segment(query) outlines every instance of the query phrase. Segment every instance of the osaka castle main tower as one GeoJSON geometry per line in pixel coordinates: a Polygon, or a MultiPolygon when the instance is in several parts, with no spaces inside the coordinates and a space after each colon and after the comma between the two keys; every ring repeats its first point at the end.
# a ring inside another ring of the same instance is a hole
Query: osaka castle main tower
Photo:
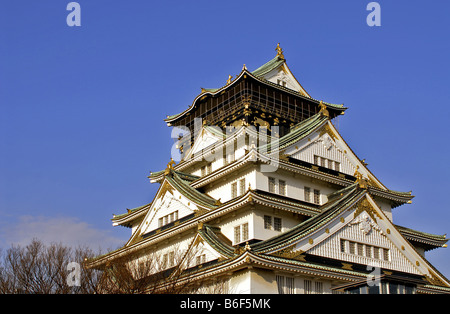
{"type": "Polygon", "coordinates": [[[166,169],[149,173],[149,181],[160,186],[151,203],[132,209],[126,209],[112,218],[113,225],[130,228],[131,236],[123,247],[88,261],[87,267],[105,270],[127,268],[136,283],[145,283],[140,289],[144,292],[182,291],[199,293],[274,294],[450,294],[450,281],[426,259],[426,251],[448,246],[446,236],[427,233],[395,224],[395,209],[412,202],[412,193],[392,190],[372,173],[338,132],[334,122],[347,110],[344,106],[314,99],[297,80],[287,65],[282,49],[277,45],[275,57],[252,72],[245,65],[237,76],[224,79],[224,86],[212,89],[204,89],[183,112],[169,116],[164,120],[177,136],[166,169]]]}

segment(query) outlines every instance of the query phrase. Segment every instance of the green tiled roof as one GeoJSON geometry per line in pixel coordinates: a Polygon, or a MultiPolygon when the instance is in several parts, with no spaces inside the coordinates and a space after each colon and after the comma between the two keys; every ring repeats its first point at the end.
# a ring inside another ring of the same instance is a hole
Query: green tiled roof
{"type": "Polygon", "coordinates": [[[213,198],[208,195],[201,192],[189,185],[189,181],[184,179],[182,175],[191,176],[187,174],[181,174],[178,171],[170,170],[170,174],[166,175],[166,180],[178,191],[186,197],[199,205],[207,207],[213,209],[218,207],[217,200],[213,198]]]}
{"type": "Polygon", "coordinates": [[[321,209],[321,213],[303,222],[286,232],[271,238],[252,245],[252,251],[258,253],[263,253],[274,250],[290,244],[316,230],[328,222],[347,209],[350,204],[352,204],[363,196],[367,191],[363,189],[359,189],[358,184],[354,184],[339,191],[342,196],[335,198],[331,201],[326,203],[321,209]]]}
{"type": "MultiPolygon", "coordinates": [[[[292,127],[290,132],[279,139],[278,144],[278,148],[282,149],[307,136],[317,129],[320,125],[327,121],[328,117],[326,117],[320,113],[318,113],[300,122],[296,125],[292,127]]],[[[267,144],[259,147],[259,150],[269,152],[271,149],[272,143],[267,144]]]]}
{"type": "Polygon", "coordinates": [[[285,60],[281,58],[278,55],[266,63],[255,70],[251,72],[254,75],[260,77],[268,73],[281,65],[285,62],[285,60]]]}

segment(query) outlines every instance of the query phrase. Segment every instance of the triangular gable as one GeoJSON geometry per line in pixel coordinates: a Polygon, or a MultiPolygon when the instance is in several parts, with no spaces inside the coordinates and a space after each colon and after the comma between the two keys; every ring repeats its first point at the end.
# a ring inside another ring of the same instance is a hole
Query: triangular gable
{"type": "Polygon", "coordinates": [[[180,192],[176,190],[174,186],[165,178],[155,196],[154,200],[151,205],[142,221],[126,245],[128,245],[140,238],[138,237],[151,231],[156,230],[161,227],[160,217],[162,220],[162,224],[165,225],[183,217],[187,216],[195,212],[198,208],[196,204],[190,200],[180,192]]]}
{"type": "Polygon", "coordinates": [[[311,97],[302,86],[295,77],[290,70],[285,62],[283,62],[273,69],[261,77],[271,82],[293,90],[298,92],[303,95],[311,98],[311,97]]]}
{"type": "MultiPolygon", "coordinates": [[[[290,250],[295,254],[307,253],[343,261],[341,266],[350,270],[353,263],[366,265],[425,276],[429,281],[439,285],[450,287],[450,282],[429,264],[400,233],[375,202],[369,194],[365,194],[356,204],[351,204],[347,210],[340,212],[326,223],[318,224],[318,228],[312,227],[311,231],[293,243],[289,243],[290,250]],[[353,250],[349,247],[353,245],[353,250]]],[[[281,246],[275,251],[269,253],[275,255],[277,251],[286,250],[286,247],[281,246]]]]}
{"type": "Polygon", "coordinates": [[[194,140],[192,148],[187,152],[183,159],[185,160],[189,160],[192,156],[204,149],[223,139],[223,136],[221,136],[216,133],[211,132],[210,128],[212,127],[207,128],[204,126],[202,126],[202,129],[194,140]]]}
{"type": "Polygon", "coordinates": [[[285,152],[290,157],[314,164],[323,165],[327,168],[341,172],[353,176],[358,173],[364,178],[368,180],[371,184],[382,189],[388,190],[369,170],[364,162],[360,160],[357,156],[344,140],[333,125],[329,119],[326,124],[319,128],[309,136],[291,145],[285,152]],[[336,162],[340,164],[337,167],[336,162]]]}
{"type": "Polygon", "coordinates": [[[203,226],[199,223],[199,230],[195,235],[192,241],[184,253],[180,264],[187,268],[191,267],[214,260],[227,258],[227,256],[223,255],[210,244],[208,240],[200,230],[203,226]]]}

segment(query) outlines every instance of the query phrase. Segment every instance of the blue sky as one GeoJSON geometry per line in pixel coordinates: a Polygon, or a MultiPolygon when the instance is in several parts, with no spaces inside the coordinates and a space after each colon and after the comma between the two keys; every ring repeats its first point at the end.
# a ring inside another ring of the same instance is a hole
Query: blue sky
{"type": "MultiPolygon", "coordinates": [[[[333,103],[342,103],[349,108],[339,122],[339,131],[360,158],[366,158],[370,169],[385,185],[394,190],[413,191],[413,204],[394,208],[394,223],[430,233],[443,234],[450,232],[450,212],[448,202],[450,149],[447,138],[449,133],[450,63],[449,19],[450,5],[449,1],[378,1],[381,7],[381,27],[369,27],[366,23],[368,1],[143,1],[81,0],[81,27],[69,27],[66,23],[68,1],[55,0],[35,1],[3,1],[0,13],[0,246],[7,246],[11,243],[27,243],[33,235],[43,239],[115,249],[127,239],[130,229],[111,226],[111,216],[150,202],[157,188],[148,182],[149,171],[163,170],[169,160],[172,143],[169,129],[163,121],[166,115],[179,113],[188,107],[201,88],[223,87],[229,74],[237,75],[244,63],[251,71],[274,57],[276,44],[280,42],[291,70],[312,97],[333,103]]],[[[426,257],[444,274],[450,278],[450,252],[448,248],[430,251],[426,257]]]]}

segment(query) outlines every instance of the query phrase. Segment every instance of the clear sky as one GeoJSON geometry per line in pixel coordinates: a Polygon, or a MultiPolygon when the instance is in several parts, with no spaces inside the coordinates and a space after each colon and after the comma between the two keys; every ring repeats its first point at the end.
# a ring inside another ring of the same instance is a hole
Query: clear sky
{"type": "MultiPolygon", "coordinates": [[[[361,159],[365,158],[371,170],[389,189],[414,192],[413,204],[394,208],[394,223],[434,234],[450,233],[449,178],[450,56],[450,2],[445,0],[425,1],[378,1],[381,7],[381,26],[369,27],[366,22],[368,0],[331,1],[158,1],[138,0],[128,1],[80,0],[81,26],[69,27],[66,22],[68,1],[57,0],[25,1],[21,0],[1,1],[0,11],[0,245],[6,247],[13,243],[28,243],[31,238],[115,249],[127,240],[130,229],[110,226],[112,215],[151,202],[158,186],[148,183],[148,172],[163,170],[170,159],[171,140],[170,131],[162,119],[185,110],[202,89],[224,86],[229,74],[237,75],[244,64],[252,71],[274,57],[276,44],[280,42],[290,69],[312,97],[333,103],[342,103],[349,108],[339,121],[340,133],[361,159]]],[[[450,277],[450,247],[428,252],[427,257],[445,276],[450,277]]]]}

